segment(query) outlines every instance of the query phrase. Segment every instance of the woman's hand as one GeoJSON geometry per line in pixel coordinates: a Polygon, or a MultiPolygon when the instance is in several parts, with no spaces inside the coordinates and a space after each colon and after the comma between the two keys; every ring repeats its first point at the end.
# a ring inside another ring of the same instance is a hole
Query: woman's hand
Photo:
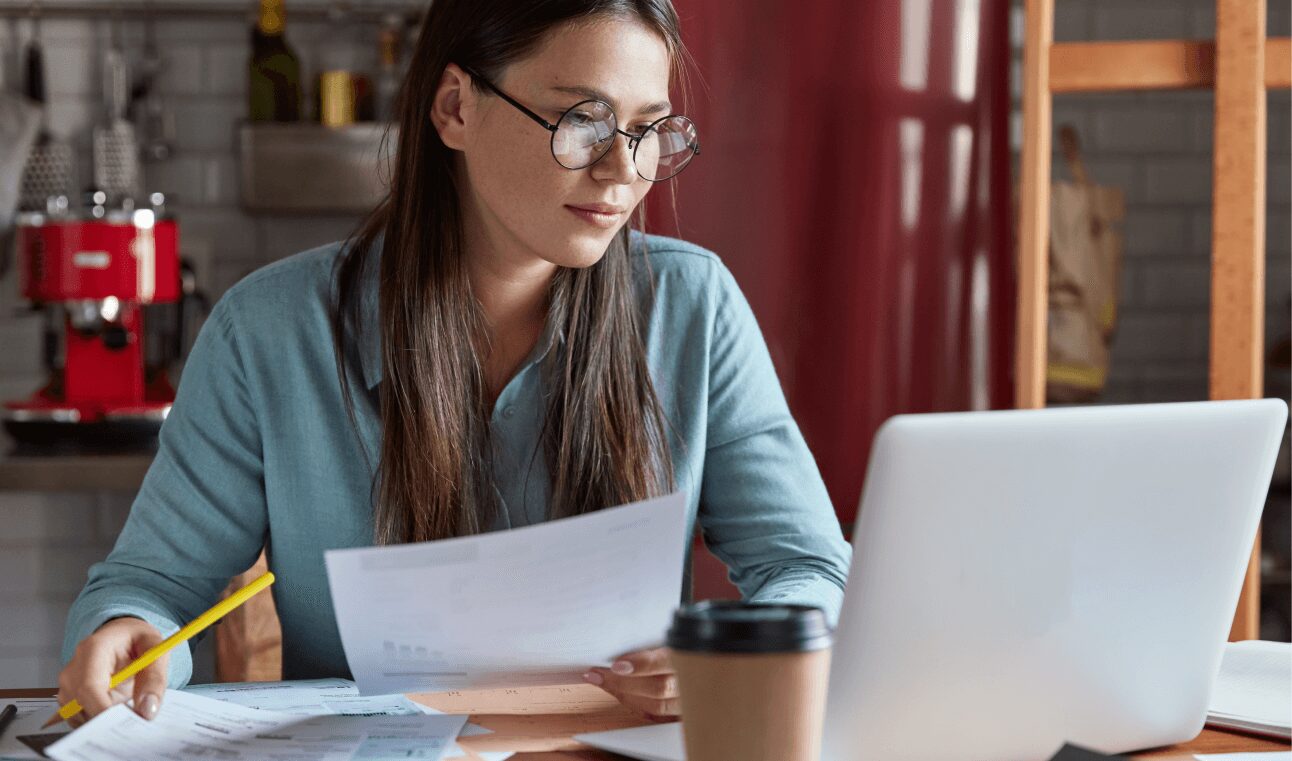
{"type": "Polygon", "coordinates": [[[616,659],[610,668],[592,668],[584,676],[585,681],[601,687],[627,706],[641,711],[649,718],[656,719],[674,717],[680,715],[677,682],[666,648],[656,648],[625,654],[616,659]]]}
{"type": "Polygon", "coordinates": [[[84,709],[67,722],[74,728],[115,704],[134,699],[134,710],[142,717],[150,720],[156,715],[167,684],[169,654],[163,655],[131,679],[110,690],[109,685],[112,676],[163,639],[155,627],[137,618],[122,617],[108,621],[79,643],[72,659],[59,675],[59,690],[57,696],[60,706],[76,699],[84,709]]]}

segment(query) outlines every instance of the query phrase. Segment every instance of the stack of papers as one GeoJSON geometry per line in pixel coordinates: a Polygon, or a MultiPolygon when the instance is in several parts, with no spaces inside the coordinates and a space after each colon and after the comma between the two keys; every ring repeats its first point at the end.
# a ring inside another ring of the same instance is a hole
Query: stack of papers
{"type": "MultiPolygon", "coordinates": [[[[19,699],[19,716],[0,738],[0,759],[37,759],[42,757],[16,738],[51,733],[63,737],[46,748],[51,757],[86,758],[154,758],[133,744],[137,733],[155,743],[158,752],[169,743],[181,743],[185,756],[224,738],[232,744],[220,753],[229,758],[293,758],[308,750],[302,757],[384,759],[388,758],[451,759],[467,756],[454,738],[491,733],[487,729],[466,723],[466,715],[449,716],[400,695],[360,696],[354,682],[340,678],[278,682],[193,685],[183,691],[168,691],[160,714],[152,723],[141,720],[127,706],[118,706],[101,715],[113,717],[103,724],[99,716],[71,735],[64,730],[40,730],[40,725],[59,707],[55,699],[19,699]],[[255,743],[271,739],[284,741],[263,748],[255,743]],[[249,730],[262,737],[232,739],[249,730]],[[326,733],[336,742],[330,746],[319,740],[326,733]],[[419,717],[438,717],[431,721],[420,721],[419,717]]],[[[484,761],[503,761],[512,753],[478,753],[484,761]]]]}
{"type": "MultiPolygon", "coordinates": [[[[355,682],[346,679],[328,678],[324,679],[272,682],[219,683],[188,686],[186,692],[261,710],[271,710],[298,716],[340,715],[359,716],[400,716],[444,713],[431,707],[415,702],[400,694],[361,696],[355,682]]],[[[486,728],[467,723],[457,735],[465,737],[491,733],[486,728]]],[[[440,758],[446,759],[459,758],[468,754],[454,742],[440,758]]],[[[486,761],[502,761],[513,753],[486,753],[478,754],[486,761]]]]}
{"type": "Polygon", "coordinates": [[[147,761],[180,758],[213,757],[228,761],[339,761],[413,758],[439,761],[465,724],[466,716],[438,715],[337,715],[305,716],[251,708],[171,689],[164,697],[162,708],[151,722],[142,718],[124,704],[113,706],[44,750],[55,761],[147,761]]]}
{"type": "Polygon", "coordinates": [[[1292,737],[1292,644],[1279,642],[1245,641],[1227,644],[1208,713],[1207,723],[1212,726],[1235,729],[1287,739],[1292,737]]]}

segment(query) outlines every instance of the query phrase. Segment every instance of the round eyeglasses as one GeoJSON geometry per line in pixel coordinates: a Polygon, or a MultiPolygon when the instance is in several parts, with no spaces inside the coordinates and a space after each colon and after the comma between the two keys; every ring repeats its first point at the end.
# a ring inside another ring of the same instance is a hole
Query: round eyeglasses
{"type": "Polygon", "coordinates": [[[639,135],[619,130],[616,115],[608,103],[595,99],[581,101],[565,111],[554,125],[504,92],[488,80],[470,68],[461,68],[501,98],[551,133],[551,153],[559,165],[572,170],[587,168],[606,156],[613,145],[616,134],[627,137],[637,174],[647,181],[658,182],[672,178],[682,171],[700,151],[698,132],[693,122],[684,115],[676,114],[665,116],[651,123],[639,135]]]}

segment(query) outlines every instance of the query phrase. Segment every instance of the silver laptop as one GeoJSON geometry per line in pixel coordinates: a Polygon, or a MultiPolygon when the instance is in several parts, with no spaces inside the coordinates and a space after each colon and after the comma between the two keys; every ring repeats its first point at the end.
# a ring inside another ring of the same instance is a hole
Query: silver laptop
{"type": "Polygon", "coordinates": [[[1201,729],[1286,422],[1288,406],[1280,400],[1245,401],[899,416],[884,424],[875,441],[854,538],[854,556],[835,643],[824,733],[824,761],[1021,761],[1048,759],[1065,742],[1116,753],[1191,740],[1201,729]]]}

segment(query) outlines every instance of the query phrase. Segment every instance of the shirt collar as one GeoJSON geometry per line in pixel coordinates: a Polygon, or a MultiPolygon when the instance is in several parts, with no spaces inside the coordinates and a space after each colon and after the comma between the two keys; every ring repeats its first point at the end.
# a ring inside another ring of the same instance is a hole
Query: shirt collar
{"type": "MultiPolygon", "coordinates": [[[[358,354],[366,388],[371,390],[381,383],[384,375],[382,348],[380,301],[380,261],[382,253],[383,236],[379,236],[374,240],[373,249],[367,257],[359,275],[359,296],[357,336],[359,341],[358,354]]],[[[554,345],[565,345],[565,335],[562,327],[549,318],[534,349],[526,360],[523,369],[542,361],[550,352],[554,345]]]]}

